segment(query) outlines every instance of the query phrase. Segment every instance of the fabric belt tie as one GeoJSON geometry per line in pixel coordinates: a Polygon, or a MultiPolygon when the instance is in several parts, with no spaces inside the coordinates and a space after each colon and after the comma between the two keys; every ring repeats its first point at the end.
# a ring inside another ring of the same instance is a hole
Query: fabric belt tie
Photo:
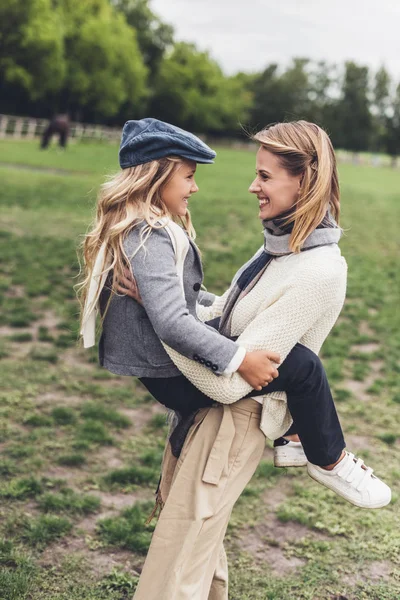
{"type": "Polygon", "coordinates": [[[235,428],[230,405],[223,405],[223,412],[221,421],[218,432],[209,455],[202,479],[203,482],[217,485],[221,477],[223,470],[227,466],[229,454],[235,435],[235,428]]]}

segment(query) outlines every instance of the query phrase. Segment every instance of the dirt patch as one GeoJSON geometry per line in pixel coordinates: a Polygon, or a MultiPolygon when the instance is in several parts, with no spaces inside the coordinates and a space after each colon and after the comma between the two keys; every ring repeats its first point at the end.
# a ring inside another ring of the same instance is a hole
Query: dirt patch
{"type": "Polygon", "coordinates": [[[366,392],[372,386],[375,381],[379,376],[384,365],[383,361],[372,361],[370,364],[371,371],[364,381],[359,381],[350,379],[344,380],[344,387],[348,389],[357,399],[362,401],[367,402],[371,399],[371,395],[366,392]]]}
{"type": "Polygon", "coordinates": [[[356,353],[371,354],[377,351],[381,348],[379,344],[375,343],[366,343],[368,344],[363,344],[353,345],[351,348],[351,352],[356,353]]]}
{"type": "Polygon", "coordinates": [[[25,290],[24,286],[20,285],[14,285],[12,286],[6,290],[4,295],[9,298],[21,298],[25,296],[25,290]]]}
{"type": "Polygon", "coordinates": [[[79,471],[74,471],[73,467],[65,467],[53,465],[45,472],[41,475],[46,478],[63,480],[67,485],[75,491],[81,493],[82,491],[84,481],[86,480],[87,474],[79,471]]]}
{"type": "Polygon", "coordinates": [[[12,336],[18,334],[24,334],[28,333],[32,334],[32,332],[30,328],[21,328],[13,327],[5,325],[0,326],[0,337],[5,337],[12,336]]]}
{"type": "Polygon", "coordinates": [[[271,489],[267,489],[263,494],[262,499],[263,504],[267,506],[272,513],[281,503],[285,501],[292,491],[292,486],[290,480],[286,479],[282,479],[276,486],[271,489]]]}
{"type": "Polygon", "coordinates": [[[94,535],[96,531],[97,522],[103,519],[114,516],[117,512],[113,510],[107,510],[109,511],[104,511],[100,514],[91,515],[86,517],[80,521],[76,524],[76,528],[77,532],[82,530],[85,534],[94,535]]]}
{"type": "Polygon", "coordinates": [[[65,393],[57,392],[48,392],[36,397],[35,402],[36,406],[40,406],[51,405],[52,407],[61,406],[69,406],[73,407],[78,406],[85,400],[81,397],[72,395],[66,395],[65,393]]]}
{"type": "Polygon", "coordinates": [[[371,447],[371,440],[368,436],[348,435],[345,436],[348,450],[353,453],[362,450],[369,450],[371,447]]]}
{"type": "Polygon", "coordinates": [[[60,321],[59,317],[57,317],[53,311],[47,309],[46,311],[40,312],[40,316],[36,324],[37,329],[39,326],[46,327],[49,331],[54,333],[57,329],[57,325],[58,325],[60,321]]]}
{"type": "Polygon", "coordinates": [[[141,406],[136,408],[122,408],[118,411],[128,417],[131,421],[134,429],[134,433],[141,430],[145,427],[153,416],[157,414],[166,414],[166,409],[162,405],[155,401],[145,406],[141,406]]]}
{"type": "Polygon", "coordinates": [[[139,575],[141,571],[143,561],[138,559],[135,555],[128,551],[109,549],[89,549],[85,540],[81,537],[68,537],[55,544],[45,549],[38,561],[39,565],[43,567],[62,566],[68,554],[79,555],[88,564],[88,573],[95,578],[100,578],[107,575],[115,568],[129,571],[130,575],[139,575]]]}
{"type": "Polygon", "coordinates": [[[241,545],[241,549],[251,553],[257,563],[266,563],[271,570],[276,575],[282,576],[292,572],[305,564],[307,560],[292,556],[290,557],[285,556],[284,551],[279,545],[269,545],[268,542],[261,540],[257,534],[246,534],[246,541],[241,545]]]}
{"type": "Polygon", "coordinates": [[[93,363],[88,362],[88,352],[80,348],[75,347],[67,350],[63,353],[62,357],[63,363],[67,366],[82,372],[94,371],[95,367],[93,363]]]}
{"type": "Polygon", "coordinates": [[[389,580],[390,577],[393,571],[393,565],[388,561],[373,561],[373,562],[364,564],[360,570],[355,573],[349,574],[344,574],[342,577],[342,581],[345,585],[354,586],[365,582],[376,583],[389,580]]]}
{"type": "MultiPolygon", "coordinates": [[[[130,507],[137,501],[149,500],[149,490],[142,488],[134,493],[130,492],[125,494],[123,493],[119,493],[95,492],[94,495],[98,496],[101,500],[102,506],[109,511],[120,512],[120,511],[130,507]]],[[[155,496],[150,492],[151,497],[155,496]]],[[[103,519],[104,514],[100,515],[103,519]]]]}
{"type": "Polygon", "coordinates": [[[286,555],[287,546],[291,543],[303,538],[314,540],[326,540],[330,538],[319,532],[311,530],[307,527],[295,522],[282,523],[271,513],[264,522],[258,525],[253,529],[243,529],[237,534],[238,540],[238,547],[243,551],[250,553],[254,558],[257,563],[268,564],[275,575],[282,576],[291,572],[302,566],[306,563],[306,559],[286,555]]]}
{"type": "Polygon", "coordinates": [[[120,451],[118,448],[110,447],[103,447],[97,449],[96,454],[93,458],[96,464],[100,464],[103,469],[109,468],[110,469],[119,468],[123,466],[124,462],[120,456],[120,451]]]}
{"type": "MultiPolygon", "coordinates": [[[[39,327],[46,327],[50,335],[57,335],[60,333],[56,327],[60,320],[53,311],[47,310],[42,311],[36,311],[40,317],[28,326],[23,328],[6,326],[0,327],[0,336],[3,337],[13,336],[21,334],[30,334],[33,340],[24,342],[13,341],[9,341],[11,352],[11,359],[20,360],[28,357],[33,348],[50,349],[54,348],[52,342],[43,341],[39,340],[39,327]]],[[[24,295],[23,286],[14,286],[8,290],[8,295],[14,297],[20,297],[24,295]]]]}
{"type": "Polygon", "coordinates": [[[359,334],[367,336],[372,337],[372,338],[376,336],[376,334],[371,328],[368,322],[366,321],[361,321],[359,324],[359,334]]]}
{"type": "Polygon", "coordinates": [[[253,528],[244,528],[234,534],[238,548],[251,554],[257,563],[267,564],[275,575],[283,576],[297,569],[306,563],[306,559],[287,555],[287,548],[291,543],[303,538],[314,540],[326,540],[330,538],[321,532],[312,530],[305,526],[295,522],[282,523],[275,515],[275,510],[292,493],[292,484],[290,480],[282,479],[275,487],[264,492],[261,501],[266,507],[266,516],[264,520],[253,528]]]}

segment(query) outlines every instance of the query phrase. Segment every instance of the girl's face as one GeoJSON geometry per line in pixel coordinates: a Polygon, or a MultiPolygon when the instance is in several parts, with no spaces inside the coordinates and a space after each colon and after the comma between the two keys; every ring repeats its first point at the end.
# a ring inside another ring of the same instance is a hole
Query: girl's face
{"type": "Polygon", "coordinates": [[[195,181],[194,176],[196,171],[197,163],[193,161],[183,160],[182,164],[179,165],[168,182],[163,189],[162,194],[162,199],[172,216],[185,216],[188,208],[188,201],[191,195],[197,192],[199,189],[195,181]]]}
{"type": "Polygon", "coordinates": [[[280,166],[278,157],[261,146],[257,152],[256,161],[256,177],[249,188],[249,192],[257,195],[259,202],[259,218],[262,220],[269,220],[278,216],[289,209],[294,205],[298,198],[300,190],[302,176],[293,176],[285,169],[280,166]]]}

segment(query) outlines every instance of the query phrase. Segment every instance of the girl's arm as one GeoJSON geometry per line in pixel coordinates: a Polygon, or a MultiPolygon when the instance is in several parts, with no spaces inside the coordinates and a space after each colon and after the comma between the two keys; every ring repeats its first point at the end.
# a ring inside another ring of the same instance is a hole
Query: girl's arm
{"type": "MultiPolygon", "coordinates": [[[[326,320],[324,332],[321,336],[320,345],[322,345],[327,332],[333,325],[339,314],[344,302],[346,287],[346,262],[342,259],[336,259],[328,267],[323,261],[315,262],[302,272],[298,272],[296,281],[287,285],[278,299],[253,319],[238,338],[237,343],[249,350],[271,349],[279,354],[283,363],[290,351],[318,320],[326,320]]],[[[181,372],[201,391],[218,402],[229,404],[241,399],[251,391],[252,387],[235,372],[229,377],[213,377],[204,367],[182,356],[172,349],[165,347],[171,358],[181,372]]]]}
{"type": "Polygon", "coordinates": [[[136,227],[130,233],[124,242],[125,250],[130,259],[132,269],[143,306],[156,334],[162,341],[185,357],[199,362],[214,375],[223,373],[239,349],[239,345],[230,340],[222,338],[214,329],[203,324],[189,312],[182,290],[182,285],[176,270],[175,253],[168,233],[162,229],[154,229],[148,237],[144,245],[135,253],[140,244],[141,227],[136,227]]]}

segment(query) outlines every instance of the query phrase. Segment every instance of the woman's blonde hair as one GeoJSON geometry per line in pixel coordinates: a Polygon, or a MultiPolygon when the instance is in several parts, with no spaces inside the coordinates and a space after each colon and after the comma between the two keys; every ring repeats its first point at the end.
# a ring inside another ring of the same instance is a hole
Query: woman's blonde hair
{"type": "Polygon", "coordinates": [[[328,134],[316,124],[301,120],[292,122],[278,123],[267,127],[251,137],[264,148],[279,158],[281,166],[294,176],[302,175],[300,194],[292,214],[286,219],[285,224],[293,223],[293,227],[290,240],[290,251],[299,252],[305,240],[316,227],[323,221],[328,209],[337,223],[339,223],[340,209],[340,195],[335,153],[328,134]]]}
{"type": "MultiPolygon", "coordinates": [[[[163,189],[184,161],[178,157],[167,157],[158,160],[124,169],[109,178],[101,187],[98,195],[95,221],[91,229],[86,235],[81,247],[84,262],[83,281],[76,287],[81,306],[81,320],[96,257],[101,247],[105,241],[108,255],[111,259],[111,264],[103,270],[103,274],[112,271],[111,297],[116,291],[117,283],[121,278],[126,267],[131,269],[130,260],[125,251],[123,243],[129,232],[139,223],[147,222],[141,234],[141,243],[137,250],[144,245],[152,230],[164,227],[159,221],[164,217],[175,219],[169,212],[161,197],[163,189]]],[[[191,238],[195,240],[195,233],[188,210],[185,217],[180,218],[180,222],[191,238]]]]}

